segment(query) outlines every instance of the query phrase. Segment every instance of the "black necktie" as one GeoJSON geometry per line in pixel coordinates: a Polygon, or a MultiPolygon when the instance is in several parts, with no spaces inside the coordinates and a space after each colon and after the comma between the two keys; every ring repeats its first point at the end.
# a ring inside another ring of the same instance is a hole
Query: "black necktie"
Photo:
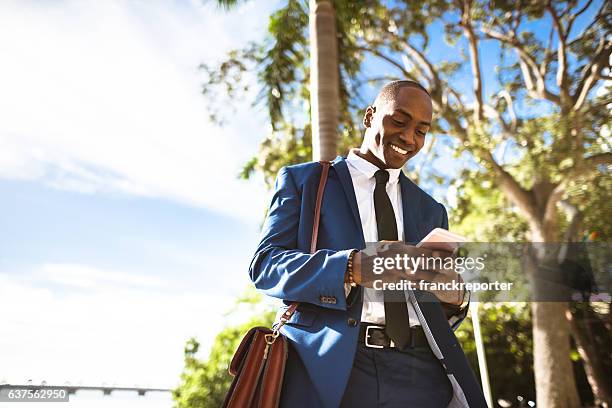
{"type": "MultiPolygon", "coordinates": [[[[410,342],[409,319],[405,296],[403,291],[398,291],[384,290],[384,304],[386,327],[385,331],[399,349],[404,349],[410,342]]],[[[374,192],[374,202],[378,233],[378,240],[398,241],[398,234],[396,220],[392,205],[386,190],[386,186],[389,179],[389,173],[385,170],[379,170],[375,172],[376,186],[374,192]]]]}

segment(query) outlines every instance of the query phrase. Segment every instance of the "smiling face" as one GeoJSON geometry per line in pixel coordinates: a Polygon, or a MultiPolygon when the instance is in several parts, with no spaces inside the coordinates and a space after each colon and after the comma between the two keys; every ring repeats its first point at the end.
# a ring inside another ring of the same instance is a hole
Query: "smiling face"
{"type": "Polygon", "coordinates": [[[405,86],[399,89],[394,97],[376,103],[377,106],[369,106],[366,110],[363,123],[366,128],[365,136],[360,151],[360,156],[382,169],[391,168],[401,168],[411,158],[417,154],[424,144],[426,135],[431,125],[432,115],[432,106],[431,99],[427,93],[417,87],[405,86]]]}

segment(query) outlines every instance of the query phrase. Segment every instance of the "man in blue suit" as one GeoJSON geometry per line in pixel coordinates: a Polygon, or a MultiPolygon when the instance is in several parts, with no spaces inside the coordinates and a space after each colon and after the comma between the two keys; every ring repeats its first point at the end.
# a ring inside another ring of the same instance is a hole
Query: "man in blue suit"
{"type": "Polygon", "coordinates": [[[282,390],[281,407],[486,407],[483,395],[453,332],[466,315],[466,303],[458,294],[448,297],[417,290],[404,290],[399,301],[386,291],[374,290],[365,266],[372,260],[365,250],[366,242],[391,241],[409,256],[417,256],[424,251],[413,246],[436,227],[449,229],[446,209],[407,178],[400,170],[422,148],[432,120],[431,98],[425,89],[414,81],[396,81],[383,86],[373,105],[366,109],[363,123],[366,129],[361,148],[352,150],[346,158],[338,157],[331,165],[322,202],[317,250],[313,255],[309,253],[317,188],[321,174],[320,163],[306,163],[282,168],[277,177],[274,194],[260,243],[250,266],[250,276],[256,287],[267,295],[282,299],[287,307],[291,302],[301,302],[297,310],[280,331],[290,340],[291,346],[282,390]]]}

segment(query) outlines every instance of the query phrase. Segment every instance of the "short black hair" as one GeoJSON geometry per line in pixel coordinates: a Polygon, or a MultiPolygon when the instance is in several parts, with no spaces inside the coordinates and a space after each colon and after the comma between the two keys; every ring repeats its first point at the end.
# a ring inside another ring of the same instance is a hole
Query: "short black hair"
{"type": "Polygon", "coordinates": [[[391,100],[395,99],[399,93],[400,90],[405,87],[412,87],[420,89],[424,91],[427,95],[431,96],[428,90],[419,83],[415,81],[411,80],[397,80],[388,83],[382,87],[377,96],[372,106],[376,106],[382,103],[386,103],[391,100]]]}

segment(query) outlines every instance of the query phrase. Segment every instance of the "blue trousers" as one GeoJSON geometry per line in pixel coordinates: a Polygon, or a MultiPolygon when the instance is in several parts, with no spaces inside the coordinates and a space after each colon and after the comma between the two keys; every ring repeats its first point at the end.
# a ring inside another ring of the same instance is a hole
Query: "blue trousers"
{"type": "MultiPolygon", "coordinates": [[[[353,366],[341,404],[341,408],[431,408],[446,407],[452,396],[452,388],[443,368],[437,359],[428,347],[416,347],[403,351],[392,349],[379,349],[367,348],[362,344],[358,344],[353,366]]],[[[290,347],[280,404],[280,408],[317,408],[323,406],[316,394],[312,383],[300,358],[290,344],[290,347]]]]}
{"type": "Polygon", "coordinates": [[[447,407],[452,397],[452,387],[440,362],[431,351],[429,347],[416,347],[401,351],[394,349],[381,349],[367,348],[364,344],[359,344],[346,390],[340,408],[430,408],[447,407]]]}

